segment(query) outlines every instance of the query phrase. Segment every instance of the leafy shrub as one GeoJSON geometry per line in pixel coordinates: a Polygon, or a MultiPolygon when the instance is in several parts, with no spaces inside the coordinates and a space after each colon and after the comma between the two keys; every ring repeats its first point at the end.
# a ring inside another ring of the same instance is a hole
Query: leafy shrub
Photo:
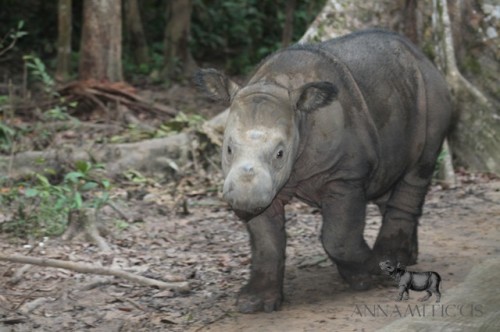
{"type": "MultiPolygon", "coordinates": [[[[0,189],[0,205],[7,211],[11,211],[10,215],[4,216],[7,220],[0,224],[0,230],[13,233],[18,236],[25,236],[29,235],[37,237],[59,235],[66,229],[69,214],[73,211],[81,210],[83,208],[92,208],[99,210],[109,199],[110,180],[102,179],[95,175],[95,171],[104,168],[99,164],[95,164],[85,161],[80,161],[75,164],[75,170],[66,173],[60,183],[52,183],[47,176],[36,173],[30,181],[8,186],[6,178],[0,189]]],[[[0,178],[0,185],[3,183],[0,178]]]]}

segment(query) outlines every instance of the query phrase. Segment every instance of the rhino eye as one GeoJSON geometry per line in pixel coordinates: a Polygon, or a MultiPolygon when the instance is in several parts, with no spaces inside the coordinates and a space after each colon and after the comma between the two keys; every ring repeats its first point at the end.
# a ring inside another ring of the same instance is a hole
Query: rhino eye
{"type": "Polygon", "coordinates": [[[281,159],[282,158],[284,153],[283,150],[279,150],[276,155],[277,160],[278,159],[281,159]]]}
{"type": "Polygon", "coordinates": [[[230,156],[232,154],[232,150],[230,146],[227,146],[227,152],[230,156]]]}

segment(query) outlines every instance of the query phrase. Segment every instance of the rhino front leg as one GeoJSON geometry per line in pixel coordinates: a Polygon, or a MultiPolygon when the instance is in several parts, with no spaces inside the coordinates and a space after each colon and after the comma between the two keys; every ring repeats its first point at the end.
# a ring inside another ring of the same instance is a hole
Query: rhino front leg
{"type": "Polygon", "coordinates": [[[360,290],[364,290],[371,287],[371,278],[369,271],[374,268],[375,264],[372,253],[363,236],[365,221],[366,200],[362,186],[355,183],[344,182],[330,184],[326,194],[322,199],[322,206],[323,222],[321,238],[324,249],[337,266],[340,274],[350,285],[353,289],[360,290]]]}
{"type": "Polygon", "coordinates": [[[400,286],[399,289],[399,293],[396,299],[396,301],[408,300],[409,298],[409,292],[406,286],[400,286]]]}
{"type": "Polygon", "coordinates": [[[250,279],[247,285],[241,289],[237,303],[239,311],[245,313],[251,313],[261,311],[270,312],[278,309],[281,305],[283,297],[283,281],[284,273],[286,240],[284,210],[283,204],[279,201],[276,201],[260,215],[251,219],[247,222],[247,226],[250,236],[252,258],[250,279]]]}

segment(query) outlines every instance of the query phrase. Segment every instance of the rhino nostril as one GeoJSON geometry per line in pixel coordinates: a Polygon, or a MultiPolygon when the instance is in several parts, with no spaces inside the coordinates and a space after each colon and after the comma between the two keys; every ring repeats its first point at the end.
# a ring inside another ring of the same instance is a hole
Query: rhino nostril
{"type": "Polygon", "coordinates": [[[254,168],[253,165],[247,164],[245,165],[242,166],[242,167],[244,171],[244,172],[248,173],[252,173],[254,172],[254,168]]]}

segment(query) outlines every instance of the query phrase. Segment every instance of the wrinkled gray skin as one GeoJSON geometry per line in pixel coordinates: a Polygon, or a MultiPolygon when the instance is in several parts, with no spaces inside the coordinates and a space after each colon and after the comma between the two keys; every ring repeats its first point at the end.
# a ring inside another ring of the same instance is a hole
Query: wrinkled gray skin
{"type": "Polygon", "coordinates": [[[370,273],[380,273],[377,262],[388,258],[406,265],[415,264],[417,257],[417,223],[441,145],[450,122],[451,106],[446,82],[428,59],[407,40],[396,34],[380,31],[365,31],[314,45],[297,45],[273,54],[261,64],[245,86],[241,87],[213,69],[201,70],[197,76],[197,83],[214,99],[231,103],[223,142],[222,163],[225,179],[222,196],[246,223],[251,239],[252,261],[250,280],[239,295],[238,304],[240,312],[272,311],[279,308],[282,300],[286,237],[285,230],[284,205],[294,196],[321,209],[323,218],[321,238],[324,249],[334,262],[343,278],[356,290],[370,287],[370,273]],[[372,251],[363,238],[367,201],[376,201],[383,215],[383,224],[372,251]]]}
{"type": "Polygon", "coordinates": [[[439,303],[441,298],[440,288],[441,278],[439,274],[433,271],[425,272],[416,272],[408,271],[404,268],[401,267],[399,263],[395,266],[388,260],[379,263],[380,269],[393,278],[398,283],[399,293],[396,299],[398,301],[409,299],[409,290],[422,291],[426,291],[426,295],[418,300],[422,302],[427,301],[434,293],[436,297],[436,303],[439,303]]]}

